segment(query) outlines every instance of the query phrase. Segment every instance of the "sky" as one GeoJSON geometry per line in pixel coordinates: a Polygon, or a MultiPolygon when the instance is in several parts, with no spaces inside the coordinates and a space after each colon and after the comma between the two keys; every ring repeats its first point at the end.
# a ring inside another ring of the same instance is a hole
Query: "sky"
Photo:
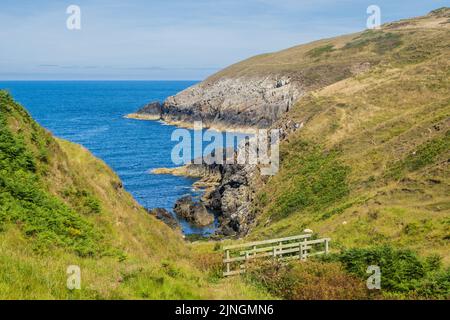
{"type": "Polygon", "coordinates": [[[450,0],[342,0],[338,1],[322,0],[115,0],[0,0],[0,80],[201,80],[227,66],[257,54],[276,51],[311,41],[364,30],[368,16],[367,7],[374,4],[380,6],[382,23],[425,14],[434,9],[450,5],[450,0]],[[81,30],[68,30],[66,22],[70,15],[66,11],[70,5],[77,5],[81,10],[81,30]]]}

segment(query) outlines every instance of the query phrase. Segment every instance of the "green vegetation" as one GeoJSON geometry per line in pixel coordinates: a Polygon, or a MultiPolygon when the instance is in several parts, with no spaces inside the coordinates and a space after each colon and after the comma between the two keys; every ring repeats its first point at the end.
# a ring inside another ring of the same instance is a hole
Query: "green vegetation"
{"type": "Polygon", "coordinates": [[[284,299],[295,300],[348,300],[369,299],[371,296],[365,286],[364,282],[357,278],[357,277],[346,272],[340,263],[326,263],[318,261],[297,262],[293,262],[286,264],[271,260],[263,262],[257,262],[250,266],[248,271],[245,276],[248,282],[265,289],[269,290],[271,293],[284,299]]]}
{"type": "MultiPolygon", "coordinates": [[[[66,247],[83,256],[100,254],[101,250],[97,245],[101,237],[101,233],[95,230],[94,226],[77,214],[56,197],[43,191],[43,184],[37,171],[38,166],[32,153],[27,149],[23,136],[14,136],[8,127],[6,115],[13,113],[19,108],[4,91],[0,93],[0,228],[5,229],[8,224],[16,224],[24,234],[31,239],[36,250],[47,250],[52,246],[66,247]]],[[[50,143],[46,134],[38,128],[34,127],[31,134],[35,142],[40,146],[50,143]],[[39,141],[41,133],[44,141],[39,141]]],[[[47,157],[42,157],[42,146],[41,148],[40,159],[46,161],[47,157]]],[[[26,122],[30,121],[29,115],[24,115],[26,122]]]]}
{"type": "Polygon", "coordinates": [[[367,46],[373,46],[375,52],[381,55],[386,53],[398,47],[402,44],[401,38],[402,38],[401,34],[379,31],[368,30],[364,32],[353,40],[345,45],[343,49],[362,49],[367,46]]]}
{"type": "Polygon", "coordinates": [[[369,299],[450,299],[450,268],[443,268],[439,256],[430,256],[424,259],[419,257],[410,250],[397,250],[387,246],[364,249],[352,249],[346,250],[341,253],[310,260],[305,262],[294,261],[287,264],[275,260],[257,261],[248,266],[249,272],[244,276],[249,282],[268,290],[274,295],[289,299],[307,300],[312,299],[344,299],[348,300],[369,299]],[[380,267],[381,290],[367,290],[366,282],[371,273],[367,273],[368,266],[376,266],[380,267]]]}
{"type": "Polygon", "coordinates": [[[396,250],[388,246],[365,249],[350,249],[345,251],[340,254],[329,257],[330,260],[341,262],[344,266],[345,270],[363,279],[367,278],[367,266],[374,265],[379,266],[382,271],[381,280],[381,287],[385,296],[391,297],[439,299],[450,299],[450,268],[444,269],[442,266],[440,257],[435,255],[422,259],[410,250],[396,250]]]}
{"type": "Polygon", "coordinates": [[[277,188],[277,192],[272,194],[271,205],[269,209],[274,220],[279,220],[288,216],[298,210],[317,212],[328,207],[337,201],[348,195],[349,191],[346,180],[348,174],[349,168],[339,163],[336,158],[338,153],[333,151],[326,153],[321,153],[320,149],[312,144],[300,141],[295,141],[291,146],[287,154],[281,154],[284,168],[283,176],[279,176],[283,181],[283,188],[277,188]]]}
{"type": "MultiPolygon", "coordinates": [[[[448,162],[450,146],[449,126],[450,106],[450,27],[444,23],[450,12],[446,9],[427,16],[386,25],[380,30],[327,40],[273,54],[272,58],[291,59],[311,68],[317,61],[311,58],[311,53],[326,50],[324,46],[333,45],[334,50],[320,56],[320,64],[331,66],[346,64],[370,63],[370,69],[348,75],[341,73],[342,79],[329,84],[322,82],[319,89],[301,98],[285,118],[293,123],[303,123],[302,129],[290,134],[280,147],[281,160],[280,172],[259,189],[254,209],[257,213],[257,221],[249,239],[259,239],[297,234],[307,228],[332,239],[332,248],[338,252],[346,249],[387,245],[410,250],[418,254],[418,259],[433,254],[441,256],[444,266],[450,265],[450,200],[448,196],[450,181],[448,162]]],[[[442,272],[432,273],[421,279],[421,283],[429,282],[432,277],[443,279],[442,272]]],[[[259,57],[260,61],[269,57],[259,57]]]]}
{"type": "Polygon", "coordinates": [[[450,102],[450,12],[448,8],[438,10],[427,16],[385,25],[382,29],[320,41],[275,53],[258,56],[232,66],[210,78],[287,73],[302,80],[309,93],[302,97],[285,117],[293,123],[304,123],[302,129],[292,133],[281,143],[281,164],[279,173],[258,189],[255,206],[257,221],[248,238],[260,239],[297,234],[308,228],[331,239],[332,256],[325,259],[284,265],[269,261],[251,267],[247,276],[223,279],[220,244],[207,241],[185,242],[179,234],[146,213],[122,187],[120,180],[106,165],[80,146],[54,138],[42,128],[5,91],[0,93],[0,299],[108,299],[255,298],[316,299],[449,298],[450,276],[450,200],[448,194],[450,179],[448,167],[450,102]],[[369,292],[365,288],[366,267],[373,264],[381,266],[383,291],[369,292]],[[82,272],[82,290],[69,291],[66,287],[66,270],[69,265],[80,265],[82,272]]]}
{"type": "Polygon", "coordinates": [[[319,57],[325,54],[325,53],[329,53],[335,50],[333,45],[329,44],[327,45],[326,45],[312,49],[306,53],[308,56],[316,58],[317,57],[319,57]]]}
{"type": "Polygon", "coordinates": [[[445,133],[446,134],[442,137],[435,138],[430,141],[419,146],[417,150],[410,154],[404,159],[397,161],[393,166],[388,172],[389,175],[393,177],[398,179],[404,176],[405,172],[412,172],[420,169],[426,166],[431,164],[441,157],[450,150],[450,130],[445,133]]]}
{"type": "Polygon", "coordinates": [[[267,298],[268,294],[245,283],[239,278],[225,280],[219,277],[217,259],[199,252],[183,241],[181,235],[146,213],[122,187],[120,180],[106,165],[80,146],[54,138],[37,124],[21,106],[14,102],[9,94],[0,90],[0,299],[162,299],[251,298],[262,299],[267,298]],[[78,265],[81,270],[81,290],[69,290],[66,286],[67,276],[66,271],[69,265],[78,265]]]}

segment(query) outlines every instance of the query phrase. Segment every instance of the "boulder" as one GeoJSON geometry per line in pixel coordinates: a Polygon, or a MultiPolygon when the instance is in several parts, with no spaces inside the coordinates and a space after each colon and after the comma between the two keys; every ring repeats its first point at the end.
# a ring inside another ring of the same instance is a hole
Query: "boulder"
{"type": "Polygon", "coordinates": [[[154,208],[156,209],[147,210],[150,215],[155,216],[155,217],[163,222],[173,229],[175,229],[179,228],[179,224],[177,220],[173,217],[171,213],[165,209],[161,208],[154,208]]]}
{"type": "Polygon", "coordinates": [[[205,206],[201,203],[193,200],[192,196],[185,196],[177,201],[174,207],[174,211],[179,217],[184,219],[189,222],[197,226],[203,227],[212,224],[214,221],[214,215],[208,212],[205,206]]]}

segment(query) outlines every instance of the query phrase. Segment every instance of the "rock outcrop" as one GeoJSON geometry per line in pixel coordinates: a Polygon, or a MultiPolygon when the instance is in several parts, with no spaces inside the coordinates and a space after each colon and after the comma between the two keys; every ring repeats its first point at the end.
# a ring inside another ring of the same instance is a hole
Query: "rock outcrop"
{"type": "Polygon", "coordinates": [[[203,122],[203,126],[222,129],[255,127],[262,128],[267,128],[289,110],[297,99],[302,95],[303,91],[299,82],[293,81],[288,77],[280,77],[274,76],[268,77],[257,77],[225,78],[214,81],[206,81],[191,87],[174,96],[169,97],[163,104],[161,118],[167,122],[181,125],[198,120],[203,122]]]}
{"type": "Polygon", "coordinates": [[[154,216],[158,219],[162,221],[166,224],[173,229],[177,229],[180,227],[178,221],[174,218],[170,212],[165,209],[161,208],[154,208],[156,209],[147,210],[150,215],[154,216]]]}
{"type": "Polygon", "coordinates": [[[252,209],[252,202],[256,193],[257,186],[261,184],[262,178],[257,167],[249,165],[223,165],[221,168],[221,174],[222,178],[219,184],[211,191],[205,194],[203,199],[206,205],[213,210],[219,212],[219,227],[216,234],[223,236],[242,236],[248,233],[255,219],[255,215],[252,209]]]}
{"type": "Polygon", "coordinates": [[[160,102],[156,101],[155,101],[146,105],[140,109],[135,113],[130,114],[126,115],[126,118],[140,119],[145,120],[157,120],[161,119],[162,110],[162,106],[160,102]]]}
{"type": "Polygon", "coordinates": [[[205,190],[200,203],[195,203],[191,196],[183,197],[177,201],[174,208],[175,213],[180,217],[190,222],[199,226],[204,226],[212,223],[213,216],[203,221],[207,209],[217,213],[219,225],[216,231],[216,236],[242,236],[248,233],[255,219],[255,215],[252,209],[252,203],[258,187],[263,183],[264,176],[261,176],[258,166],[250,165],[227,164],[223,165],[213,164],[192,164],[179,168],[179,172],[190,172],[194,171],[203,175],[201,179],[193,185],[205,190]]]}
{"type": "Polygon", "coordinates": [[[196,226],[202,227],[210,225],[214,222],[214,215],[208,212],[204,204],[194,201],[191,196],[187,196],[178,200],[175,204],[174,208],[174,212],[181,218],[182,218],[196,226]]]}

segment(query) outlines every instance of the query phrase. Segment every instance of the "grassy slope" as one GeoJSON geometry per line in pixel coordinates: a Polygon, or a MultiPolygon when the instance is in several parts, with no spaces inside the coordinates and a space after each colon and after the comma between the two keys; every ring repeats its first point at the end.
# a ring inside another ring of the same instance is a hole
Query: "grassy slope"
{"type": "MultiPolygon", "coordinates": [[[[281,146],[282,165],[279,174],[271,179],[260,194],[256,209],[261,212],[257,224],[250,238],[260,238],[295,234],[307,227],[332,238],[335,248],[340,246],[351,247],[390,243],[396,246],[413,248],[421,253],[437,253],[443,256],[446,264],[450,264],[450,200],[448,194],[450,187],[448,164],[450,145],[449,127],[450,105],[450,14],[448,9],[423,17],[384,26],[381,31],[371,31],[321,42],[316,50],[308,48],[309,55],[315,55],[320,63],[340,61],[347,56],[365,57],[369,61],[375,54],[379,62],[369,71],[337,82],[315,91],[301,99],[285,119],[305,123],[305,127],[288,138],[281,146]]],[[[305,52],[301,47],[292,49],[292,53],[305,52]]],[[[271,56],[263,56],[255,59],[264,60],[271,56]]],[[[310,59],[303,56],[298,60],[310,59]]]]}
{"type": "MultiPolygon", "coordinates": [[[[368,32],[324,40],[275,53],[255,57],[226,69],[209,79],[267,73],[290,73],[316,91],[302,99],[286,117],[304,123],[305,127],[282,145],[282,167],[279,175],[271,179],[260,194],[256,210],[262,211],[258,223],[250,237],[261,238],[297,233],[308,227],[333,238],[334,246],[362,246],[386,242],[414,248],[423,253],[437,252],[449,259],[448,143],[449,93],[449,35],[448,12],[440,12],[428,17],[386,26],[382,32],[368,32]],[[370,61],[371,71],[354,77],[348,67],[370,61]]],[[[219,254],[210,255],[214,243],[194,244],[195,250],[185,245],[180,236],[146,214],[122,188],[119,179],[107,166],[81,147],[55,139],[41,128],[9,97],[0,93],[1,114],[9,125],[0,124],[0,298],[263,298],[267,295],[242,282],[239,278],[220,280],[214,275],[219,254]],[[81,265],[83,290],[71,292],[66,289],[66,267],[71,264],[81,265]],[[11,170],[15,166],[26,170],[11,170]]]]}
{"type": "Polygon", "coordinates": [[[0,90],[0,299],[18,298],[22,299],[113,298],[264,298],[265,295],[245,285],[238,279],[225,282],[204,271],[196,253],[187,246],[180,235],[146,213],[121,186],[119,178],[102,162],[78,145],[56,139],[34,122],[24,109],[13,101],[6,92],[0,90]],[[82,290],[69,291],[66,287],[66,270],[69,265],[80,265],[82,275],[82,290]]]}

